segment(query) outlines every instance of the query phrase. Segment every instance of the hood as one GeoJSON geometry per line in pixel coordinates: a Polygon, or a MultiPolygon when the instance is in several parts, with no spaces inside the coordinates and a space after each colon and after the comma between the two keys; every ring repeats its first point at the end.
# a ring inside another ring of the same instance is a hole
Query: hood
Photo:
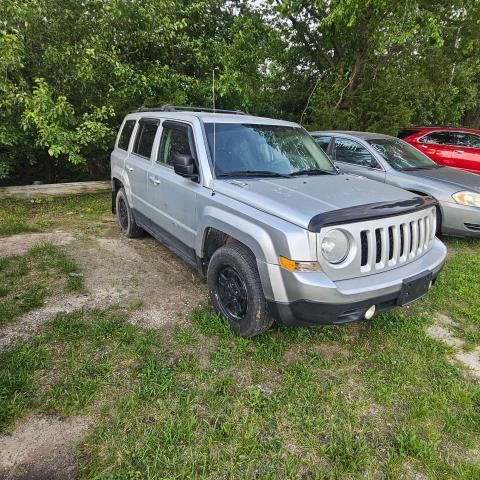
{"type": "Polygon", "coordinates": [[[441,167],[427,170],[409,171],[403,171],[402,173],[410,176],[414,176],[420,178],[427,178],[451,185],[453,190],[453,191],[468,190],[472,190],[476,192],[480,192],[480,175],[478,174],[472,173],[459,169],[447,167],[441,167]]]}
{"type": "Polygon", "coordinates": [[[415,195],[402,189],[364,178],[350,175],[327,175],[319,176],[284,178],[258,178],[219,180],[215,182],[216,191],[234,199],[306,229],[308,228],[311,220],[314,216],[327,212],[384,201],[389,202],[395,202],[412,199],[415,195]]]}

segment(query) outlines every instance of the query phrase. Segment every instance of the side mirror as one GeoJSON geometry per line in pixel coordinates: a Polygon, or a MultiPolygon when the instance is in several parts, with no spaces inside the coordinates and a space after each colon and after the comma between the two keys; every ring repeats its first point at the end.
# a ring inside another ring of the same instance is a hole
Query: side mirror
{"type": "Polygon", "coordinates": [[[198,178],[198,173],[196,167],[195,162],[192,156],[188,154],[182,154],[176,153],[173,158],[174,164],[173,163],[175,173],[181,176],[188,178],[194,179],[198,178]]]}

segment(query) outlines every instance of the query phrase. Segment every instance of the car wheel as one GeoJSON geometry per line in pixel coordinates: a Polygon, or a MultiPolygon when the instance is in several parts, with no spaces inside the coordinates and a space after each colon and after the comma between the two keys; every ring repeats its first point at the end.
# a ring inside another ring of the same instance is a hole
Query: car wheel
{"type": "Polygon", "coordinates": [[[126,237],[131,238],[139,237],[143,233],[143,229],[136,224],[131,211],[124,188],[121,188],[118,192],[116,198],[116,206],[117,222],[119,227],[121,231],[126,237]]]}
{"type": "Polygon", "coordinates": [[[213,254],[208,266],[207,279],[211,301],[216,311],[226,318],[229,322],[233,331],[238,335],[244,337],[251,337],[259,334],[270,328],[274,321],[270,314],[263,292],[255,258],[248,248],[240,244],[231,244],[219,248],[213,254]]]}

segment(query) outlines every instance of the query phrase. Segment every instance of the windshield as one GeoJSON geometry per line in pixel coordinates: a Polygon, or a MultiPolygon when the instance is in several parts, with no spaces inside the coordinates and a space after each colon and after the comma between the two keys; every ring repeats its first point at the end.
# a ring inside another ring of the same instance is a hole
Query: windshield
{"type": "Polygon", "coordinates": [[[396,139],[376,139],[368,141],[394,169],[407,171],[412,170],[439,168],[440,166],[431,160],[421,152],[404,141],[396,139]]]}
{"type": "Polygon", "coordinates": [[[207,123],[205,126],[211,157],[215,162],[215,175],[220,176],[236,175],[267,176],[284,176],[308,174],[333,174],[337,172],[325,154],[309,135],[301,127],[294,127],[273,125],[240,124],[224,123],[207,123]]]}

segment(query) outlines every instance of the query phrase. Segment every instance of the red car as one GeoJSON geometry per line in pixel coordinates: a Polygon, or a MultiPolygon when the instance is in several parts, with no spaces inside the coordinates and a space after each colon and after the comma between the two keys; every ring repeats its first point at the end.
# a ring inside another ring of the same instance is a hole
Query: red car
{"type": "Polygon", "coordinates": [[[425,127],[419,126],[405,129],[397,136],[415,147],[437,163],[446,166],[459,168],[480,174],[480,130],[469,129],[450,127],[425,127]]]}

